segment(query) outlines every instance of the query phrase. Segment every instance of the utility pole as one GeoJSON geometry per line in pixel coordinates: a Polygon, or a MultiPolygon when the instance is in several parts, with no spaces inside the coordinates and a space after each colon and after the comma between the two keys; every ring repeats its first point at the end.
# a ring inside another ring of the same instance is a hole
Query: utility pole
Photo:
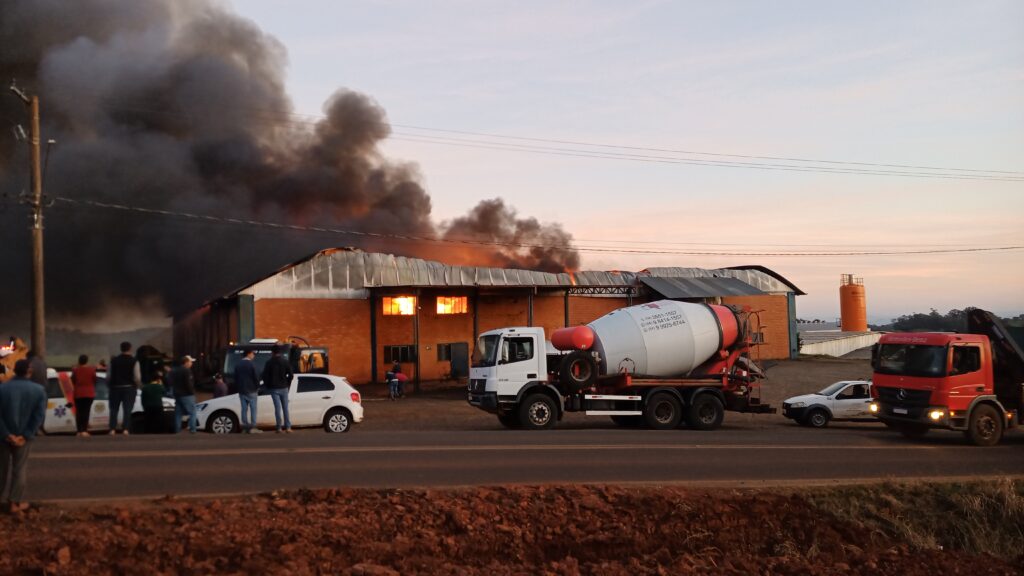
{"type": "Polygon", "coordinates": [[[41,143],[39,104],[38,96],[28,96],[12,82],[10,89],[29,107],[30,121],[30,160],[31,192],[26,202],[32,210],[32,304],[31,327],[31,347],[39,356],[46,356],[45,332],[43,235],[43,210],[40,141],[41,143]]]}

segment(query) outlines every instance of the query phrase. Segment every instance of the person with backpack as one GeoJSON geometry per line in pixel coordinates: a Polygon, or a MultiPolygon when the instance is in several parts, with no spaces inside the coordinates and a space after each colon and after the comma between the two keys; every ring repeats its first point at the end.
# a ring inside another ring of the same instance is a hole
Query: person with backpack
{"type": "Polygon", "coordinates": [[[276,433],[291,433],[291,426],[288,402],[288,395],[294,375],[289,361],[282,353],[281,346],[274,346],[272,356],[267,362],[262,372],[262,381],[269,391],[274,404],[276,429],[276,433]]]}

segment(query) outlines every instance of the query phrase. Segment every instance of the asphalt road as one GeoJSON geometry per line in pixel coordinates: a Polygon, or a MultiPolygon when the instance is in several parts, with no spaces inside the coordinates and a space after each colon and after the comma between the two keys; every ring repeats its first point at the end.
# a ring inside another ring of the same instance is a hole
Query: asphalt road
{"type": "Polygon", "coordinates": [[[937,432],[920,441],[909,441],[877,425],[837,424],[823,430],[811,430],[775,421],[768,425],[742,423],[711,432],[631,430],[605,427],[562,429],[539,432],[496,430],[378,431],[356,429],[336,436],[317,429],[290,434],[145,436],[80,438],[49,436],[36,441],[30,461],[28,499],[52,501],[253,493],[282,489],[338,487],[444,487],[505,484],[577,483],[629,483],[757,486],[919,478],[956,478],[1024,475],[1024,435],[1014,433],[998,448],[978,448],[965,445],[959,433],[937,432]]]}

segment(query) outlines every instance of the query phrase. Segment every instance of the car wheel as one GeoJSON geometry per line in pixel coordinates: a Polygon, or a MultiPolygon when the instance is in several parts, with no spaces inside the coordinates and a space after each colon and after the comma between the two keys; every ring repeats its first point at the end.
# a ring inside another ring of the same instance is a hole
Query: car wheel
{"type": "Polygon", "coordinates": [[[499,422],[505,427],[511,429],[515,429],[521,427],[518,415],[514,412],[506,413],[499,412],[497,415],[499,422]]]}
{"type": "Polygon", "coordinates": [[[553,427],[558,418],[557,408],[553,399],[548,395],[541,393],[529,395],[520,406],[518,419],[524,429],[531,430],[545,429],[553,427]]]}
{"type": "Polygon", "coordinates": [[[643,419],[650,428],[658,430],[666,430],[673,429],[677,427],[682,418],[682,408],[680,402],[674,395],[663,392],[653,394],[648,400],[643,411],[643,419]]]}
{"type": "Polygon", "coordinates": [[[239,431],[239,425],[237,417],[229,411],[223,410],[211,415],[206,424],[206,431],[213,434],[227,434],[234,433],[239,431]]]}
{"type": "Polygon", "coordinates": [[[976,446],[993,446],[999,442],[1003,433],[1003,420],[998,412],[993,406],[985,404],[977,407],[971,415],[968,429],[964,432],[966,437],[976,446]]]}
{"type": "Polygon", "coordinates": [[[699,394],[695,399],[693,399],[687,409],[686,416],[686,423],[690,428],[698,430],[713,430],[719,428],[724,418],[724,407],[720,399],[710,394],[699,394]]]}
{"type": "Polygon", "coordinates": [[[805,425],[815,428],[823,428],[827,426],[831,418],[828,412],[822,408],[813,410],[805,416],[804,421],[805,425]]]}
{"type": "Polygon", "coordinates": [[[334,408],[325,415],[323,423],[324,430],[329,433],[343,433],[350,431],[352,419],[350,414],[345,408],[334,408]]]}

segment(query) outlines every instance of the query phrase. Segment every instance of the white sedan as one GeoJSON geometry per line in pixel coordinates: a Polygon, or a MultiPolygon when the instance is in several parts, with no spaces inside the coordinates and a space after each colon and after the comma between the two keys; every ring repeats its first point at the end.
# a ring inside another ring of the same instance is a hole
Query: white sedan
{"type": "MultiPolygon", "coordinates": [[[[47,370],[47,407],[43,430],[48,434],[77,432],[73,396],[69,372],[58,372],[52,368],[47,370]]],[[[91,407],[88,428],[89,432],[109,430],[109,389],[107,385],[105,372],[97,372],[95,391],[96,395],[91,407]]],[[[133,432],[140,432],[142,428],[143,409],[141,403],[141,391],[138,391],[132,410],[132,421],[129,429],[133,432]]],[[[165,397],[163,401],[165,429],[169,430],[173,422],[175,404],[173,399],[165,397]]]]}
{"type": "Polygon", "coordinates": [[[868,409],[872,401],[870,391],[871,381],[856,380],[854,381],[841,381],[834,383],[817,393],[797,396],[786,399],[783,404],[783,415],[803,425],[818,428],[825,427],[830,420],[861,421],[878,421],[868,409]]]}
{"type": "MultiPolygon", "coordinates": [[[[316,374],[301,374],[294,377],[288,394],[290,420],[293,427],[307,427],[322,426],[326,432],[339,433],[349,431],[352,425],[363,420],[363,411],[360,394],[344,377],[316,374]]],[[[216,435],[241,432],[241,407],[238,393],[201,402],[197,406],[197,426],[216,435]]],[[[266,386],[260,386],[257,407],[257,428],[275,428],[275,421],[273,401],[266,386]]]]}

